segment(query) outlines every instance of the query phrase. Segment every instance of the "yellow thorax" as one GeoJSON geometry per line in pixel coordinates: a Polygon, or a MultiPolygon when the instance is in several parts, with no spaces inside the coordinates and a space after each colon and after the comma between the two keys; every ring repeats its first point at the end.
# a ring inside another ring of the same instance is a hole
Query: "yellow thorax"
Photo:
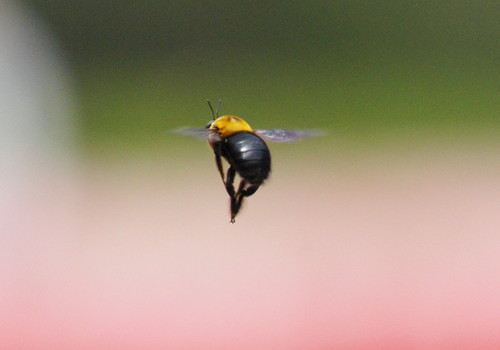
{"type": "Polygon", "coordinates": [[[236,116],[228,115],[217,118],[210,127],[211,130],[216,130],[221,138],[226,138],[236,133],[241,132],[252,132],[253,130],[248,123],[241,118],[236,116]]]}

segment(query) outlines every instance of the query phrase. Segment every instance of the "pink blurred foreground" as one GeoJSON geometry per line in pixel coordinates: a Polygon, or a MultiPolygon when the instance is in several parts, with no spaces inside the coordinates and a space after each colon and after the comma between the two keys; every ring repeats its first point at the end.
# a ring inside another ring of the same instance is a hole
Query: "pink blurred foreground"
{"type": "Polygon", "coordinates": [[[249,200],[236,224],[230,225],[226,197],[210,159],[200,165],[201,176],[181,180],[165,168],[145,168],[138,164],[116,167],[87,167],[76,177],[48,172],[19,200],[16,212],[2,227],[0,254],[0,349],[442,349],[500,349],[500,237],[498,164],[457,156],[453,162],[429,156],[402,162],[367,159],[357,165],[308,172],[280,164],[278,155],[273,179],[249,200]]]}

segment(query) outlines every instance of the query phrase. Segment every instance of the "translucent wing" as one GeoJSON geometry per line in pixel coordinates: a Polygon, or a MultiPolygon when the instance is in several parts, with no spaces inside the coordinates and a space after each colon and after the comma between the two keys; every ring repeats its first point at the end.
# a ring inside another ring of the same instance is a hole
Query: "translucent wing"
{"type": "Polygon", "coordinates": [[[266,140],[274,142],[294,142],[299,141],[304,138],[307,138],[323,136],[326,134],[322,131],[318,130],[294,130],[272,129],[268,130],[256,130],[255,132],[260,136],[266,140]]]}
{"type": "Polygon", "coordinates": [[[203,128],[182,128],[174,130],[170,132],[186,136],[188,136],[203,140],[207,140],[208,136],[209,135],[211,131],[209,129],[203,128]]]}
{"type": "MultiPolygon", "coordinates": [[[[269,129],[267,130],[256,130],[254,132],[263,138],[268,141],[275,142],[296,142],[301,140],[305,138],[324,136],[326,134],[322,131],[318,130],[296,130],[274,129],[269,129]]],[[[203,140],[207,140],[212,130],[205,128],[179,128],[170,132],[173,133],[188,136],[203,140]]]]}

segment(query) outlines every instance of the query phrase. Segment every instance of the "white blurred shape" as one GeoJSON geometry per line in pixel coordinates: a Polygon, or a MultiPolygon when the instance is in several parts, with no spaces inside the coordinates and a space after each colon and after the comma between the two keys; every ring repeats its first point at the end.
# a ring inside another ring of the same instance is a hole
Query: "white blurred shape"
{"type": "Polygon", "coordinates": [[[36,16],[27,9],[10,1],[0,0],[0,231],[12,226],[18,212],[25,211],[25,200],[32,196],[33,186],[40,186],[40,180],[52,174],[63,174],[74,151],[73,139],[74,123],[71,111],[71,99],[66,68],[50,34],[36,16]]]}

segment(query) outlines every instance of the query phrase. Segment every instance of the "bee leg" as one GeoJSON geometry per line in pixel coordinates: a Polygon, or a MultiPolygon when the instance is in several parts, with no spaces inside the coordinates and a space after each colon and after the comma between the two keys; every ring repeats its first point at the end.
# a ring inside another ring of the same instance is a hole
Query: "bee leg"
{"type": "Polygon", "coordinates": [[[257,191],[260,186],[260,184],[254,184],[252,185],[251,185],[245,189],[241,191],[240,196],[244,197],[248,197],[252,195],[257,191]]]}
{"type": "Polygon", "coordinates": [[[233,198],[235,196],[234,181],[236,173],[235,169],[231,166],[228,170],[227,173],[225,183],[226,190],[230,197],[233,198]]]}
{"type": "Polygon", "coordinates": [[[235,218],[239,211],[241,207],[244,197],[248,197],[255,193],[260,186],[260,184],[254,184],[247,187],[248,183],[243,179],[240,183],[238,190],[234,197],[231,200],[231,222],[233,223],[235,222],[235,218]]]}
{"type": "Polygon", "coordinates": [[[223,169],[222,160],[220,154],[216,153],[215,154],[215,161],[219,172],[222,180],[225,185],[226,182],[224,178],[224,173],[223,169]]]}
{"type": "Polygon", "coordinates": [[[232,197],[231,195],[231,206],[230,204],[231,212],[231,223],[235,223],[235,218],[241,206],[242,198],[240,195],[244,188],[246,184],[246,180],[241,180],[239,185],[238,190],[232,197]]]}

